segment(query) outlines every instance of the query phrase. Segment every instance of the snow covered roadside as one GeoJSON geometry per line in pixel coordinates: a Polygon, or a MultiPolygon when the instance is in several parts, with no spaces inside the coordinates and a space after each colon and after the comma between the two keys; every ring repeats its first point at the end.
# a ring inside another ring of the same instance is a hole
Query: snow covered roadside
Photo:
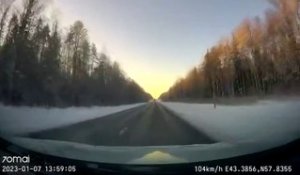
{"type": "Polygon", "coordinates": [[[107,106],[103,107],[99,106],[91,107],[80,107],[58,108],[52,108],[30,107],[22,107],[6,106],[0,105],[0,133],[5,134],[20,134],[58,127],[70,124],[72,124],[87,120],[105,116],[111,114],[139,106],[145,103],[139,103],[137,104],[126,105],[116,106],[107,106]]]}
{"type": "Polygon", "coordinates": [[[259,101],[258,103],[250,105],[237,105],[233,106],[225,105],[217,105],[217,109],[214,109],[212,104],[196,104],[182,103],[162,102],[162,104],[176,113],[184,120],[218,141],[232,144],[245,143],[261,143],[263,142],[270,147],[280,145],[291,141],[300,137],[300,100],[292,99],[294,100],[274,101],[259,101]]]}
{"type": "Polygon", "coordinates": [[[211,144],[206,144],[162,146],[128,147],[96,146],[64,141],[34,139],[23,137],[10,137],[6,139],[24,148],[51,155],[73,159],[109,163],[142,164],[163,164],[195,162],[222,159],[249,154],[282,145],[300,137],[300,101],[294,100],[290,101],[261,101],[255,104],[249,105],[230,106],[219,105],[214,109],[212,104],[164,103],[165,106],[174,111],[183,119],[212,137],[216,139],[217,143],[211,144]]]}

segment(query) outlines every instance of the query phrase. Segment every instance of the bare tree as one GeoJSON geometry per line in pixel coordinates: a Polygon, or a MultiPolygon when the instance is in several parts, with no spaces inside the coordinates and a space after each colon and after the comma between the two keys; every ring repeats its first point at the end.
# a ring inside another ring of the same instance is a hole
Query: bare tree
{"type": "Polygon", "coordinates": [[[6,22],[9,15],[9,12],[14,2],[14,0],[4,0],[0,1],[0,45],[1,45],[5,29],[5,24],[8,22],[6,22]]]}

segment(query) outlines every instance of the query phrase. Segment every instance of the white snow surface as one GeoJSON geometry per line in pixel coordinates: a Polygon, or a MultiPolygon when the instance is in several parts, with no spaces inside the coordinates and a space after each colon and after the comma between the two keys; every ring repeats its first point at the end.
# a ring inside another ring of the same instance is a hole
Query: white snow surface
{"type": "Polygon", "coordinates": [[[286,143],[295,139],[300,138],[300,99],[295,99],[291,100],[273,101],[263,100],[253,104],[241,105],[217,105],[215,110],[212,104],[197,104],[185,103],[163,102],[161,103],[176,113],[180,117],[191,125],[197,128],[216,140],[216,141],[234,144],[244,142],[262,142],[274,143],[276,145],[286,143]]]}
{"type": "Polygon", "coordinates": [[[76,123],[104,116],[139,106],[145,103],[138,103],[136,104],[125,105],[115,106],[105,106],[83,107],[54,108],[33,107],[29,107],[25,106],[20,107],[8,106],[0,105],[0,133],[5,134],[11,134],[15,135],[22,134],[39,131],[67,125],[76,123]]]}
{"type": "MultiPolygon", "coordinates": [[[[210,104],[198,104],[182,103],[160,102],[174,112],[181,118],[216,140],[218,142],[211,144],[202,144],[188,145],[132,147],[115,146],[96,146],[71,142],[51,140],[44,140],[21,137],[7,137],[6,139],[25,148],[46,154],[62,157],[81,160],[110,163],[141,164],[165,164],[206,161],[233,157],[261,151],[280,146],[300,138],[300,100],[294,100],[271,101],[265,100],[249,105],[217,105],[216,109],[210,104]]],[[[19,108],[0,106],[0,122],[1,130],[20,133],[27,132],[33,127],[37,130],[52,126],[57,126],[56,120],[48,119],[52,117],[60,118],[60,122],[66,120],[65,124],[72,122],[77,122],[90,118],[99,117],[100,113],[95,111],[104,111],[109,109],[115,112],[137,106],[140,104],[126,106],[114,107],[77,108],[59,109],[51,109],[29,108],[25,107],[19,108]],[[28,120],[21,118],[29,116],[34,123],[26,123],[28,120]],[[77,117],[70,119],[61,119],[63,116],[69,116],[63,118],[77,117]],[[41,123],[42,127],[36,128],[37,123],[41,123]],[[19,123],[15,127],[11,122],[19,123]],[[41,121],[41,116],[46,119],[41,121]],[[4,118],[2,114],[7,114],[4,118]],[[46,110],[49,114],[45,115],[46,110]]]]}

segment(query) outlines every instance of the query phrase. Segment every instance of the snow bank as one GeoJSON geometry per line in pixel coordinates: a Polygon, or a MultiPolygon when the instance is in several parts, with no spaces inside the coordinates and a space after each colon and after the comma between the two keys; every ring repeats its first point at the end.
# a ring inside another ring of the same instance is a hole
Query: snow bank
{"type": "Polygon", "coordinates": [[[119,106],[91,107],[80,107],[58,108],[51,108],[29,107],[22,107],[6,106],[0,105],[0,133],[9,134],[20,134],[58,127],[79,122],[104,116],[125,110],[142,105],[143,103],[138,104],[124,105],[119,106]]]}
{"type": "Polygon", "coordinates": [[[196,104],[180,103],[162,102],[162,104],[176,113],[184,120],[218,141],[233,144],[245,142],[249,142],[256,143],[260,142],[271,143],[275,146],[291,141],[300,137],[300,100],[295,100],[285,101],[259,101],[258,103],[250,105],[237,105],[233,106],[225,105],[217,105],[217,109],[214,109],[212,104],[196,104]]]}
{"type": "MultiPolygon", "coordinates": [[[[300,137],[300,100],[293,100],[291,101],[261,101],[252,105],[246,105],[232,106],[218,105],[215,110],[211,104],[164,103],[162,104],[178,114],[181,118],[208,135],[216,139],[219,142],[212,144],[206,144],[163,146],[149,146],[137,147],[115,146],[96,146],[85,144],[64,141],[48,140],[42,140],[23,137],[7,137],[6,139],[22,147],[46,154],[74,159],[99,162],[129,164],[164,164],[194,162],[214,160],[233,157],[241,155],[249,154],[282,145],[300,137]]],[[[63,109],[52,109],[50,110],[38,108],[16,108],[0,106],[0,114],[6,114],[5,118],[1,115],[0,120],[1,130],[21,133],[33,129],[37,130],[58,124],[62,125],[62,122],[68,123],[98,117],[102,114],[109,109],[114,112],[118,109],[119,111],[140,105],[141,104],[131,105],[116,107],[73,108],[63,109]],[[19,123],[15,126],[11,126],[12,122],[19,123]],[[30,120],[20,118],[24,116],[30,118],[30,120]],[[28,123],[28,121],[34,121],[34,123],[28,123]],[[39,123],[39,129],[35,123],[39,123]],[[8,119],[11,115],[13,119],[8,119]],[[50,124],[46,122],[53,122],[50,124]]]]}

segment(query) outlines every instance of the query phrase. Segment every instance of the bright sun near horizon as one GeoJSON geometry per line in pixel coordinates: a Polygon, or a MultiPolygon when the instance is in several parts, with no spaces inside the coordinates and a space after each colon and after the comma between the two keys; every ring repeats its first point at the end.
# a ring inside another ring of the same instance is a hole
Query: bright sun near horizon
{"type": "Polygon", "coordinates": [[[176,79],[172,79],[172,78],[162,74],[156,74],[150,72],[150,74],[146,72],[141,72],[138,74],[130,75],[147,93],[151,94],[151,95],[154,99],[158,99],[162,93],[163,93],[169,90],[169,87],[173,84],[176,79]]]}

